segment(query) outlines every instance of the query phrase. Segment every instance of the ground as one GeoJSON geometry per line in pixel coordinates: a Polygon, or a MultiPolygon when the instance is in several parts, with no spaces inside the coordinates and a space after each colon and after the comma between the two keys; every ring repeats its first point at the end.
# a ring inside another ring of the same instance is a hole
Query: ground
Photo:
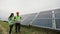
{"type": "MultiPolygon", "coordinates": [[[[21,25],[21,28],[19,33],[15,33],[15,27],[13,27],[12,32],[12,34],[60,34],[59,31],[52,30],[40,28],[29,26],[31,27],[21,25]]],[[[1,21],[0,22],[0,34],[8,34],[9,30],[9,24],[5,22],[1,21]]]]}

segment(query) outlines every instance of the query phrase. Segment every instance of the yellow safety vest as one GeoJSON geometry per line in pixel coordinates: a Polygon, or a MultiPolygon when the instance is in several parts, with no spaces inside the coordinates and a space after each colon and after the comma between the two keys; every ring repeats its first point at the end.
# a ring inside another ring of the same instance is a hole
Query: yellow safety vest
{"type": "Polygon", "coordinates": [[[21,18],[20,16],[19,16],[17,16],[15,17],[18,22],[21,18]]]}
{"type": "Polygon", "coordinates": [[[9,24],[14,24],[14,17],[10,17],[12,18],[9,18],[9,24]]]}

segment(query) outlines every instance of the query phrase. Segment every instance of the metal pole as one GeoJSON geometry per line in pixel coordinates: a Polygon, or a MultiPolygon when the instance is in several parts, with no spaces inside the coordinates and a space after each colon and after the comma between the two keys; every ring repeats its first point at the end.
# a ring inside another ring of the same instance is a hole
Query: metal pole
{"type": "Polygon", "coordinates": [[[52,12],[52,28],[55,29],[56,29],[56,27],[55,16],[54,9],[52,12]]]}

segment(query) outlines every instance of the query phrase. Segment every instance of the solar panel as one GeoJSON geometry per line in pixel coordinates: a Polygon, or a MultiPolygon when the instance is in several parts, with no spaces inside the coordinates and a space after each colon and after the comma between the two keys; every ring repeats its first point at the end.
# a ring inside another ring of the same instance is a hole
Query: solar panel
{"type": "Polygon", "coordinates": [[[52,11],[43,11],[45,12],[40,12],[37,18],[40,19],[51,19],[52,17],[52,11]]]}
{"type": "Polygon", "coordinates": [[[56,13],[60,13],[60,9],[57,9],[53,11],[56,13]]]}
{"type": "Polygon", "coordinates": [[[55,18],[58,19],[60,19],[60,9],[56,9],[55,11],[54,9],[55,14],[55,18]]]}
{"type": "Polygon", "coordinates": [[[47,12],[40,12],[38,16],[36,18],[32,23],[34,25],[40,26],[49,27],[51,28],[52,26],[52,11],[48,12],[50,11],[45,11],[47,12]]]}
{"type": "MultiPolygon", "coordinates": [[[[26,19],[21,22],[25,25],[29,25],[29,24],[32,20],[32,25],[42,26],[47,27],[52,27],[52,11],[47,11],[45,12],[40,12],[38,16],[36,17],[37,13],[33,14],[25,15],[26,19]],[[35,17],[37,18],[34,20],[33,20],[35,17]]],[[[23,18],[24,18],[24,17],[23,16],[23,18]]]]}
{"type": "Polygon", "coordinates": [[[37,18],[40,19],[51,19],[52,18],[52,14],[39,14],[37,18]]]}
{"type": "Polygon", "coordinates": [[[55,11],[54,9],[55,14],[55,18],[56,26],[57,29],[60,29],[60,9],[56,9],[55,11]]]}
{"type": "Polygon", "coordinates": [[[52,19],[38,19],[34,20],[32,24],[34,25],[41,26],[48,27],[52,27],[52,19]]]}
{"type": "Polygon", "coordinates": [[[40,12],[40,14],[52,14],[52,10],[50,10],[46,11],[40,12]]]}
{"type": "Polygon", "coordinates": [[[56,29],[60,29],[60,9],[56,9],[56,10],[54,10],[54,14],[52,13],[52,11],[50,10],[49,11],[40,12],[40,13],[33,13],[33,14],[24,15],[22,16],[24,20],[22,20],[22,23],[23,25],[29,25],[32,22],[32,26],[37,26],[37,27],[40,27],[41,26],[41,27],[48,27],[48,28],[53,28],[54,25],[54,22],[53,23],[54,19],[55,19],[55,22],[56,22],[56,29]],[[55,18],[54,17],[55,16],[55,18]],[[55,14],[55,15],[54,14],[55,14]],[[36,15],[37,15],[37,16],[36,15]],[[53,15],[54,15],[54,16],[53,15]]]}
{"type": "Polygon", "coordinates": [[[60,19],[60,13],[56,13],[55,16],[56,19],[60,19]]]}
{"type": "Polygon", "coordinates": [[[34,18],[37,13],[32,13],[34,14],[30,14],[22,16],[22,18],[25,20],[22,20],[22,24],[25,25],[29,25],[29,24],[34,18]]]}
{"type": "Polygon", "coordinates": [[[60,29],[60,19],[56,19],[56,28],[59,29],[60,29]]]}

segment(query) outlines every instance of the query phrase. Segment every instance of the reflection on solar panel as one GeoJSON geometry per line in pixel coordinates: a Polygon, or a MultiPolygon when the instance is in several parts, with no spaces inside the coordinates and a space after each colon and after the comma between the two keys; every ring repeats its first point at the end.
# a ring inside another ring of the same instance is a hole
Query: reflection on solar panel
{"type": "Polygon", "coordinates": [[[39,14],[37,18],[40,19],[51,19],[52,18],[52,14],[39,14]]]}
{"type": "Polygon", "coordinates": [[[55,10],[55,15],[56,27],[58,29],[60,29],[60,9],[56,9],[58,10],[55,10]]]}
{"type": "Polygon", "coordinates": [[[56,9],[58,10],[55,10],[55,17],[56,19],[60,19],[60,9],[56,9]]]}
{"type": "Polygon", "coordinates": [[[40,12],[38,16],[37,17],[37,18],[42,19],[51,19],[52,17],[52,11],[43,11],[45,12],[40,12]]]}
{"type": "Polygon", "coordinates": [[[57,9],[53,11],[56,13],[60,13],[60,9],[57,9]]]}
{"type": "Polygon", "coordinates": [[[42,26],[46,27],[50,27],[51,29],[52,25],[52,11],[47,11],[43,12],[39,13],[39,14],[36,19],[31,23],[34,25],[41,26],[44,27],[42,26]]]}
{"type": "Polygon", "coordinates": [[[42,26],[47,27],[52,27],[52,19],[35,19],[37,20],[33,21],[32,25],[33,24],[34,25],[41,26],[44,27],[42,26]]]}
{"type": "Polygon", "coordinates": [[[39,14],[38,13],[34,13],[34,14],[28,14],[28,15],[22,16],[24,20],[22,22],[23,25],[29,25],[32,22],[32,26],[37,26],[37,27],[40,27],[40,26],[45,28],[45,27],[52,28],[52,29],[55,29],[55,27],[56,27],[56,29],[59,29],[60,30],[60,9],[56,9],[56,10],[54,10],[54,14],[52,13],[52,10],[41,12],[39,14]],[[36,17],[36,15],[38,16],[36,17]],[[54,20],[56,20],[54,21],[54,20]],[[57,22],[55,23],[55,22],[57,22]],[[54,26],[56,26],[54,27],[54,26]],[[38,15],[37,14],[38,14],[38,15]],[[35,18],[35,19],[34,19],[35,18]]]}
{"type": "Polygon", "coordinates": [[[56,13],[55,16],[56,19],[60,19],[60,13],[56,13]]]}
{"type": "Polygon", "coordinates": [[[59,29],[60,29],[60,19],[56,19],[56,28],[59,29]]]}
{"type": "Polygon", "coordinates": [[[29,24],[34,18],[37,13],[33,13],[35,14],[30,14],[22,16],[22,17],[24,20],[22,22],[23,25],[29,25],[29,24]]]}

